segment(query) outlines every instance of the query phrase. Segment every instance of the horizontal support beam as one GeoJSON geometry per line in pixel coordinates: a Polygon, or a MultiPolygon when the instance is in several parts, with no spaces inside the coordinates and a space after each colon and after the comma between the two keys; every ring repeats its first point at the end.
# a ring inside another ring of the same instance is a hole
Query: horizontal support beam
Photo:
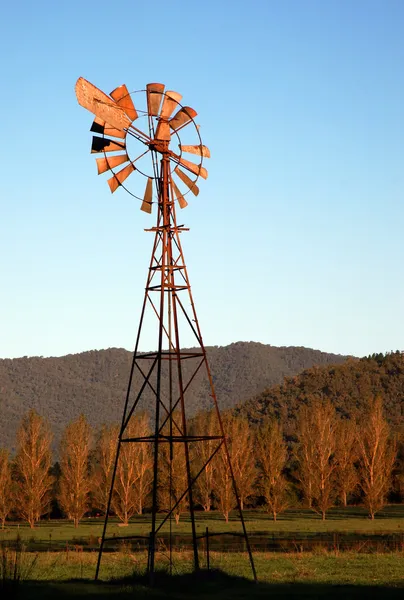
{"type": "MultiPolygon", "coordinates": [[[[167,443],[165,442],[179,443],[204,441],[217,440],[222,440],[225,438],[222,436],[201,436],[203,435],[195,436],[171,436],[160,434],[157,437],[158,443],[167,443]]],[[[137,442],[154,442],[156,438],[155,434],[154,435],[139,437],[131,438],[124,438],[120,440],[122,443],[137,442]]]]}

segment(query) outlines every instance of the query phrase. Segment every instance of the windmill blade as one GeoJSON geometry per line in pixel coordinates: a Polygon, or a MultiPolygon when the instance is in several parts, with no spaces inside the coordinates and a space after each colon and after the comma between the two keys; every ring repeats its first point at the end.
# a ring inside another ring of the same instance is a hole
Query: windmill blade
{"type": "Polygon", "coordinates": [[[138,115],[131,97],[125,84],[124,84],[111,91],[110,95],[125,112],[128,117],[133,121],[137,119],[138,115]]]}
{"type": "Polygon", "coordinates": [[[111,191],[113,194],[116,190],[126,179],[135,169],[134,165],[131,163],[125,167],[119,172],[114,174],[112,178],[107,181],[111,191]]]}
{"type": "Polygon", "coordinates": [[[171,140],[171,136],[170,127],[168,122],[160,119],[158,123],[155,135],[155,138],[159,140],[164,140],[169,141],[171,140]]]}
{"type": "Polygon", "coordinates": [[[113,127],[117,129],[129,128],[131,122],[121,108],[113,100],[92,84],[83,78],[79,78],[75,88],[77,97],[79,104],[91,112],[100,119],[108,123],[113,127]]]}
{"type": "Polygon", "coordinates": [[[115,128],[120,129],[128,129],[131,123],[131,122],[126,115],[122,109],[115,104],[105,103],[101,101],[95,100],[95,107],[94,114],[100,118],[103,119],[115,128]]]}
{"type": "Polygon", "coordinates": [[[167,91],[165,94],[160,114],[160,117],[164,119],[169,119],[172,113],[178,105],[182,98],[182,95],[177,92],[173,91],[167,91]]]}
{"type": "Polygon", "coordinates": [[[176,114],[169,122],[171,127],[174,131],[184,126],[190,122],[198,114],[195,110],[190,107],[182,107],[176,114]]]}
{"type": "Polygon", "coordinates": [[[128,154],[123,154],[123,155],[100,158],[96,159],[98,174],[101,174],[115,167],[128,161],[129,159],[128,154]]]}
{"type": "Polygon", "coordinates": [[[158,116],[162,97],[165,87],[163,84],[157,83],[150,83],[146,85],[147,95],[147,101],[148,111],[149,115],[154,116],[158,116]]]}
{"type": "Polygon", "coordinates": [[[112,127],[97,117],[96,117],[91,126],[90,131],[101,134],[121,138],[125,138],[126,132],[122,130],[116,129],[112,127]]]}
{"type": "Polygon", "coordinates": [[[208,148],[206,146],[202,145],[182,145],[180,144],[179,146],[182,152],[190,153],[208,158],[210,158],[210,152],[208,148]]]}
{"type": "Polygon", "coordinates": [[[208,174],[207,170],[203,167],[199,165],[197,165],[191,162],[177,156],[175,156],[175,158],[178,162],[180,164],[187,169],[196,175],[200,176],[205,179],[207,179],[208,175],[208,174]]]}
{"type": "Polygon", "coordinates": [[[151,214],[152,210],[152,188],[153,182],[152,178],[149,177],[147,182],[143,201],[141,206],[141,210],[150,214],[151,214]]]}
{"type": "Polygon", "coordinates": [[[187,202],[176,185],[174,181],[171,181],[174,192],[178,202],[181,209],[185,208],[188,204],[187,202]]]}
{"type": "Polygon", "coordinates": [[[126,149],[124,143],[114,141],[107,138],[102,138],[95,136],[93,136],[91,151],[91,153],[110,152],[122,150],[126,149]]]}
{"type": "Polygon", "coordinates": [[[199,193],[199,189],[198,186],[181,170],[178,166],[174,169],[174,173],[178,175],[178,176],[183,182],[190,190],[197,197],[199,193]]]}

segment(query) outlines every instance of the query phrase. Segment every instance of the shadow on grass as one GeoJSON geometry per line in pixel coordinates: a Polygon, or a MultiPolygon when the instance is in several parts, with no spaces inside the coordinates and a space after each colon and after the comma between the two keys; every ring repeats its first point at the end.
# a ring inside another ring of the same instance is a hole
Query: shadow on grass
{"type": "Polygon", "coordinates": [[[231,576],[220,571],[203,571],[197,574],[177,575],[171,576],[163,572],[156,573],[155,586],[151,589],[145,576],[138,576],[106,582],[96,582],[88,580],[72,580],[64,582],[24,582],[19,588],[17,598],[22,600],[58,598],[62,600],[70,598],[77,600],[83,599],[110,598],[122,599],[137,598],[157,599],[164,598],[183,600],[194,598],[198,600],[239,600],[272,598],[291,599],[330,600],[342,598],[346,600],[370,599],[397,600],[403,598],[403,587],[336,585],[301,583],[278,584],[274,583],[256,583],[241,577],[231,576]]]}

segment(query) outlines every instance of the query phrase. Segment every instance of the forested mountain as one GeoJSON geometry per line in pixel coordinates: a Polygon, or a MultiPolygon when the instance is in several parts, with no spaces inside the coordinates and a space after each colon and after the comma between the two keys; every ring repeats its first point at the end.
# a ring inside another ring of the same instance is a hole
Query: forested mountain
{"type": "MultiPolygon", "coordinates": [[[[92,425],[97,426],[103,423],[119,420],[122,413],[132,354],[124,349],[113,349],[93,351],[56,358],[29,357],[0,360],[0,446],[14,447],[15,433],[23,414],[32,407],[50,420],[57,444],[62,428],[81,413],[85,414],[92,425]]],[[[281,383],[285,376],[290,377],[314,365],[334,365],[345,361],[346,357],[300,347],[275,347],[252,342],[239,342],[223,347],[212,347],[206,348],[221,409],[230,408],[269,387],[281,383]]],[[[206,379],[200,371],[187,392],[187,404],[191,415],[209,405],[209,391],[206,379]]],[[[186,371],[191,369],[190,360],[183,362],[186,371]]],[[[150,402],[151,396],[145,393],[145,403],[150,402]]],[[[134,389],[141,380],[135,377],[134,389]]]]}
{"type": "Polygon", "coordinates": [[[271,387],[238,407],[236,411],[247,417],[253,422],[260,422],[269,416],[278,417],[282,423],[287,424],[286,433],[293,434],[297,410],[300,405],[316,398],[330,400],[342,416],[353,416],[366,406],[368,400],[378,395],[382,398],[387,418],[394,429],[404,430],[404,354],[398,351],[384,355],[380,354],[359,359],[349,359],[342,364],[334,365],[314,366],[293,377],[287,377],[281,385],[271,387]]]}

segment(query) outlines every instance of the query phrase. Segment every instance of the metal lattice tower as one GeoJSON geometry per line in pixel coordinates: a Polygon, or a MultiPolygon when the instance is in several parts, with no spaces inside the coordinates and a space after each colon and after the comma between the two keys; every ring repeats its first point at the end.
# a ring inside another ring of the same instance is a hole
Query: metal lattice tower
{"type": "MultiPolygon", "coordinates": [[[[148,84],[144,90],[130,94],[125,85],[118,87],[108,96],[81,77],[75,86],[78,103],[96,116],[90,130],[99,135],[93,137],[92,152],[103,155],[97,161],[98,173],[112,172],[108,183],[112,193],[122,187],[141,202],[141,210],[151,214],[153,204],[157,207],[157,225],[147,230],[154,234],[154,241],[119,435],[112,479],[96,571],[98,576],[106,535],[116,473],[123,444],[149,444],[153,450],[152,505],[148,569],[152,584],[156,566],[156,539],[163,527],[171,518],[179,503],[187,499],[190,513],[194,567],[197,571],[200,565],[195,521],[193,493],[195,482],[219,452],[223,453],[230,472],[246,546],[254,578],[256,574],[225,434],[193,299],[180,237],[187,229],[177,223],[175,202],[182,208],[187,207],[186,194],[198,196],[200,190],[196,184],[199,177],[207,179],[207,172],[202,163],[210,154],[208,148],[202,145],[198,127],[194,120],[196,113],[192,108],[180,105],[181,95],[176,92],[166,91],[163,84],[148,84]],[[183,457],[186,471],[186,483],[161,521],[157,520],[160,465],[163,445],[168,449],[171,487],[173,458],[178,452],[183,457]],[[212,432],[188,430],[187,397],[194,381],[204,374],[207,392],[204,407],[213,409],[217,428],[212,432]],[[152,406],[151,430],[146,436],[132,437],[127,433],[130,420],[145,403],[152,406]],[[149,317],[157,337],[157,351],[140,353],[140,344],[149,317]],[[205,443],[209,449],[196,473],[190,458],[190,446],[205,443]],[[134,172],[147,179],[142,196],[127,187],[126,179],[134,172]],[[182,350],[181,337],[185,329],[193,333],[196,349],[182,350]],[[179,154],[173,152],[170,147],[175,140],[179,142],[179,154]],[[183,158],[183,153],[195,155],[197,163],[183,158]],[[140,108],[143,97],[144,109],[140,108]]],[[[170,566],[171,562],[171,538],[170,534],[170,566]]]]}

